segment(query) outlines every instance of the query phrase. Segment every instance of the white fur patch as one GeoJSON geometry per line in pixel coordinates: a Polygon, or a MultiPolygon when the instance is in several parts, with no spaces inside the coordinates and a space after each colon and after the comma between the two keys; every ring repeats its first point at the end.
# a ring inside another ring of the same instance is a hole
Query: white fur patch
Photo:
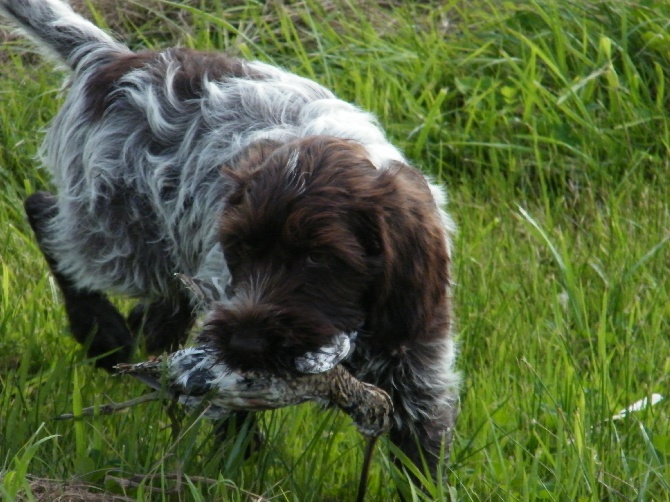
{"type": "Polygon", "coordinates": [[[302,356],[295,359],[295,367],[299,372],[309,374],[315,374],[327,372],[333,368],[349,355],[353,347],[352,340],[356,338],[356,333],[347,334],[341,333],[334,338],[333,344],[322,347],[317,351],[307,353],[302,356]]]}

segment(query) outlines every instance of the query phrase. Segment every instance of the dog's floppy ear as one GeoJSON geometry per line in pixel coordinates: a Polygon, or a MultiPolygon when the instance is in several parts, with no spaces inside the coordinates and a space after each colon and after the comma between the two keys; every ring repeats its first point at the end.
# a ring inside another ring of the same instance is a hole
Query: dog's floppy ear
{"type": "Polygon", "coordinates": [[[234,185],[228,198],[228,204],[235,205],[241,202],[246,185],[255,173],[282,144],[271,140],[261,140],[248,146],[246,150],[228,164],[221,168],[221,174],[234,185]]]}
{"type": "Polygon", "coordinates": [[[449,262],[445,231],[441,216],[427,182],[421,174],[409,166],[398,163],[388,169],[380,170],[377,186],[380,192],[376,198],[376,231],[367,238],[371,250],[379,249],[381,262],[377,280],[370,296],[369,327],[384,338],[379,343],[391,342],[394,346],[421,339],[425,341],[441,335],[450,321],[448,304],[449,262]]]}
{"type": "Polygon", "coordinates": [[[358,239],[365,251],[366,257],[374,259],[382,253],[383,249],[380,233],[380,218],[375,207],[370,210],[361,210],[354,213],[354,230],[358,239]]]}

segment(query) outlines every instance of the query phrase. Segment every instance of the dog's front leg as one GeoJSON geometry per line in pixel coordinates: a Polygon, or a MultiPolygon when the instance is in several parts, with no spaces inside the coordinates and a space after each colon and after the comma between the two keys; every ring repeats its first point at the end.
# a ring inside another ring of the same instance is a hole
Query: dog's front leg
{"type": "MultiPolygon", "coordinates": [[[[431,406],[425,406],[429,411],[424,415],[412,417],[401,412],[398,417],[400,422],[400,426],[395,426],[390,432],[390,440],[422,471],[426,471],[436,480],[438,470],[449,464],[450,450],[455,423],[458,413],[458,404],[455,399],[451,404],[435,403],[431,406]]],[[[402,467],[402,462],[396,458],[395,462],[398,467],[402,467]]]]}
{"type": "Polygon", "coordinates": [[[172,352],[178,349],[186,340],[195,319],[190,299],[184,294],[179,294],[177,298],[162,298],[148,304],[140,303],[133,308],[128,317],[128,324],[132,332],[136,337],[140,334],[144,335],[146,351],[151,354],[165,351],[172,352]]]}
{"type": "Polygon", "coordinates": [[[71,331],[78,342],[87,346],[88,357],[96,358],[96,366],[111,371],[114,365],[128,361],[134,346],[134,341],[123,317],[103,293],[78,288],[72,280],[60,271],[55,256],[49,250],[49,241],[58,236],[49,235],[50,231],[49,223],[58,213],[57,197],[46,192],[38,192],[25,199],[24,207],[29,222],[36,236],[37,242],[62,293],[71,331]]]}
{"type": "MultiPolygon", "coordinates": [[[[437,472],[448,464],[454,429],[459,409],[459,374],[453,367],[455,357],[454,346],[451,341],[423,344],[419,342],[408,344],[395,350],[376,350],[362,345],[347,364],[354,375],[364,381],[382,387],[392,398],[394,409],[394,423],[389,435],[391,442],[420,470],[437,481],[437,472]]],[[[397,456],[393,461],[399,468],[403,468],[403,462],[397,456]]]]}

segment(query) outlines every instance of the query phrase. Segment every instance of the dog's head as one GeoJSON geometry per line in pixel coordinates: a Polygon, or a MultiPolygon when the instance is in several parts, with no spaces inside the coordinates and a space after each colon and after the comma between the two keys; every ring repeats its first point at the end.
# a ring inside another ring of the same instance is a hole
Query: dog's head
{"type": "Polygon", "coordinates": [[[440,216],[425,179],[415,169],[399,164],[381,170],[372,165],[362,145],[330,137],[313,137],[282,145],[267,143],[254,147],[226,173],[234,185],[220,220],[220,242],[233,280],[228,287],[229,301],[214,304],[202,337],[217,346],[226,364],[237,369],[292,370],[295,358],[328,345],[340,334],[357,332],[369,342],[394,351],[409,340],[442,330],[447,320],[448,255],[440,216]]]}

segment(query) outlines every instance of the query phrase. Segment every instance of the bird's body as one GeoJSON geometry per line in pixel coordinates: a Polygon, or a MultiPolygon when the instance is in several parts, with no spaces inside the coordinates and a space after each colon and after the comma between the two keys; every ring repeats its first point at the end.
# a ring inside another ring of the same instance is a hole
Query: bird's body
{"type": "Polygon", "coordinates": [[[182,404],[191,409],[202,407],[204,416],[214,419],[222,418],[234,411],[250,411],[275,409],[312,401],[335,405],[351,416],[360,433],[366,436],[377,437],[390,429],[393,406],[387,393],[376,387],[357,380],[339,364],[324,373],[296,375],[292,374],[279,375],[260,372],[234,372],[218,359],[214,350],[206,346],[183,349],[151,361],[134,364],[124,364],[116,366],[119,373],[132,375],[155,389],[164,389],[182,404]]]}

